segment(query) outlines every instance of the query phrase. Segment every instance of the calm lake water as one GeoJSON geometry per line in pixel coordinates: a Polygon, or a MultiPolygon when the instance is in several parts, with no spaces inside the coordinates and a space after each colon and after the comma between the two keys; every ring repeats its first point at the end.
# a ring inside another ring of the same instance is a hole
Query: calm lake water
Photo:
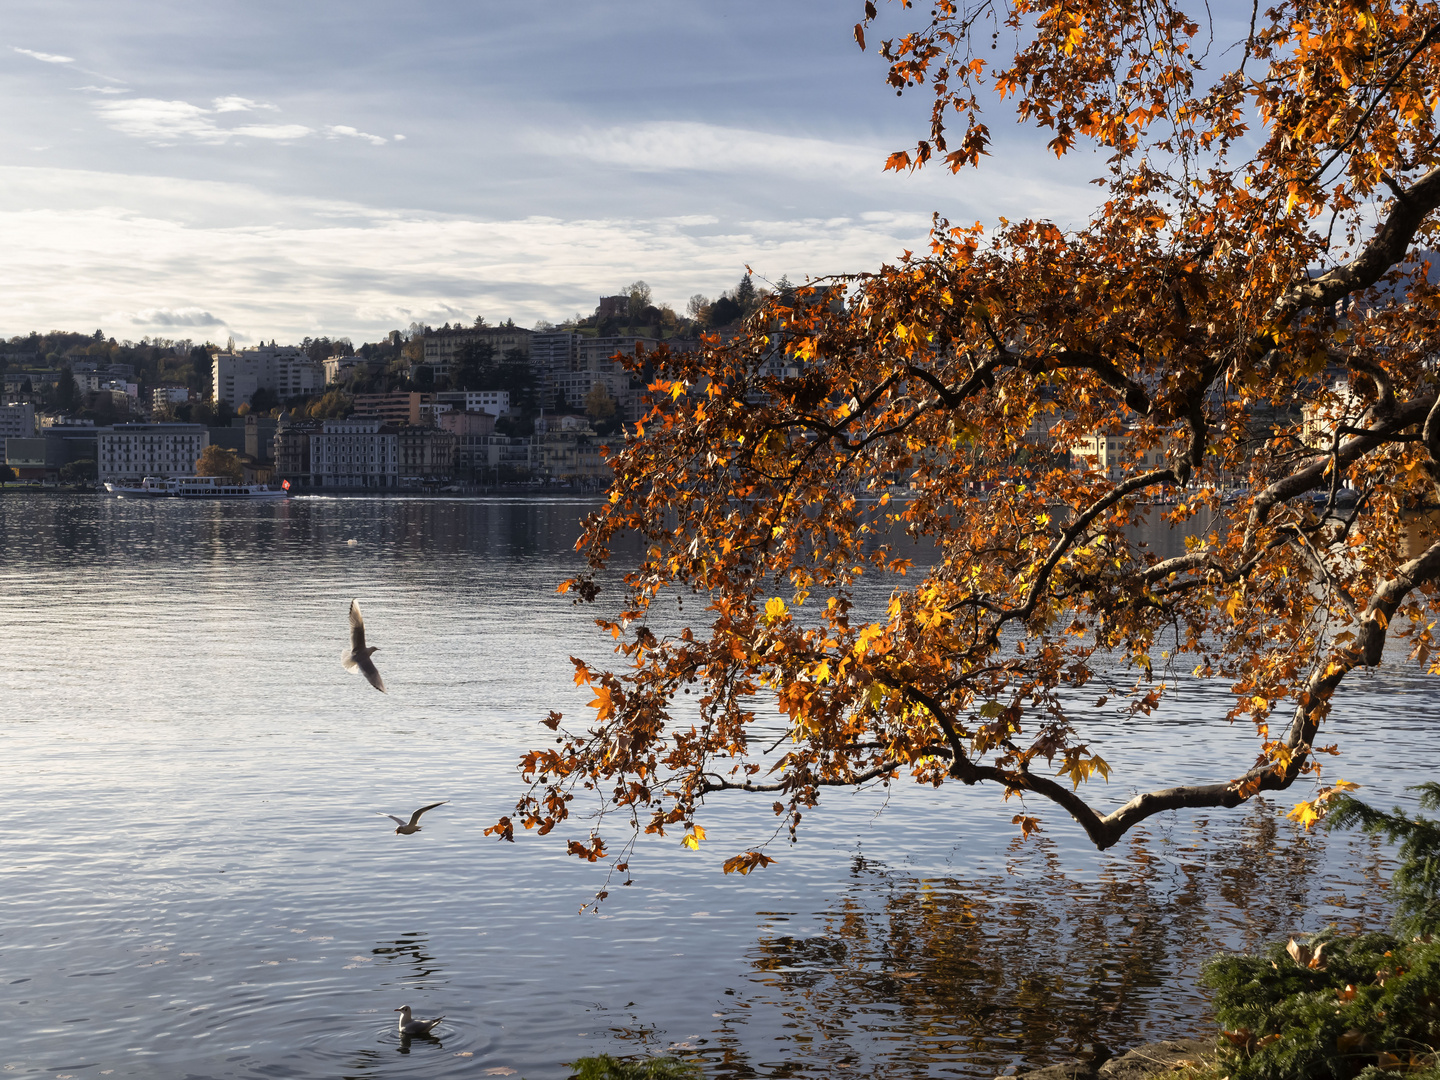
{"type": "MultiPolygon", "coordinates": [[[[1229,812],[1161,817],[1102,855],[1054,808],[1038,806],[1046,831],[1022,844],[997,792],[958,787],[835,794],[808,816],[798,846],[776,845],[777,864],[748,878],[721,875],[719,862],[774,829],[768,803],[718,800],[704,820],[710,841],[694,854],[672,838],[640,845],[630,888],[614,888],[597,916],[576,912],[604,882],[604,871],[566,857],[561,834],[500,845],[482,831],[515,802],[519,752],[542,743],[547,710],[583,713],[568,656],[605,657],[588,614],[553,592],[572,567],[581,499],[298,499],[262,506],[7,493],[0,508],[0,1071],[61,1077],[565,1077],[564,1062],[588,1054],[674,1051],[702,1058],[712,1077],[987,1076],[1046,1063],[1098,1042],[1114,1048],[1207,1029],[1206,1003],[1192,981],[1216,948],[1253,947],[1283,932],[1384,924],[1387,852],[1365,838],[1300,833],[1282,815],[1299,794],[1229,812]],[[381,696],[340,666],[350,597],[360,598],[389,693],[381,696]],[[407,1004],[422,1016],[446,1015],[437,1040],[400,1043],[393,1010],[407,1004]],[[417,836],[397,836],[383,816],[442,799],[417,836]]],[[[1440,760],[1440,709],[1433,682],[1398,663],[1356,681],[1325,732],[1347,751],[1329,772],[1364,784],[1361,796],[1392,806],[1440,760]]],[[[1105,730],[1115,804],[1151,769],[1175,781],[1238,774],[1255,752],[1251,736],[1219,725],[1224,689],[1183,685],[1162,716],[1105,730]]]]}

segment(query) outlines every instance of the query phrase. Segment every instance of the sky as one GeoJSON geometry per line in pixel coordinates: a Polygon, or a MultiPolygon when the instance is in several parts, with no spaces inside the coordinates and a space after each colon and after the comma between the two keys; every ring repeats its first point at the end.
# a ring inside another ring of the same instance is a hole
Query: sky
{"type": "Polygon", "coordinates": [[[1091,157],[1057,161],[995,117],[996,152],[979,172],[884,173],[883,160],[925,133],[929,101],[887,89],[874,41],[902,31],[914,17],[891,4],[862,54],[852,36],[859,0],[561,0],[520,4],[490,0],[173,2],[169,0],[5,0],[0,44],[0,294],[0,336],[63,328],[139,341],[144,336],[248,343],[325,335],[371,341],[414,323],[563,320],[639,279],[679,311],[696,292],[714,298],[751,267],[762,282],[869,269],[925,244],[933,211],[962,223],[1028,216],[1083,221],[1100,167],[1091,157]]]}

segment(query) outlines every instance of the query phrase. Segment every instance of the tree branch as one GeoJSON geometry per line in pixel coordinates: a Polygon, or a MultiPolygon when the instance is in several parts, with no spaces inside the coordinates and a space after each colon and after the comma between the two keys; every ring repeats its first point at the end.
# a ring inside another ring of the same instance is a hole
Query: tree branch
{"type": "Polygon", "coordinates": [[[1375,234],[1354,259],[1315,278],[1294,283],[1277,298],[1267,314],[1267,322],[1273,326],[1288,323],[1301,309],[1332,304],[1343,297],[1373,284],[1392,266],[1403,259],[1416,232],[1426,216],[1440,204],[1440,166],[1430,170],[1410,187],[1403,198],[1396,199],[1390,213],[1375,234]]]}

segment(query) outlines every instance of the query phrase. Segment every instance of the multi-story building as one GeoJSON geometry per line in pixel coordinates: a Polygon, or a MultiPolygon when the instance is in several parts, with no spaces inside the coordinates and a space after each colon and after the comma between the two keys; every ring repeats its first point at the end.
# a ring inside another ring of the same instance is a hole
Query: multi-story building
{"type": "Polygon", "coordinates": [[[130,423],[95,429],[97,470],[99,481],[140,480],[147,476],[160,477],[190,476],[195,474],[195,464],[201,453],[210,442],[208,430],[201,424],[173,423],[130,423]]]}
{"type": "Polygon", "coordinates": [[[22,480],[54,481],[58,479],[62,466],[74,462],[95,461],[97,456],[97,428],[90,423],[76,426],[50,425],[41,428],[33,438],[6,438],[3,443],[4,460],[22,480]]]}
{"type": "Polygon", "coordinates": [[[579,370],[579,342],[582,336],[572,331],[551,331],[534,334],[531,340],[530,362],[540,392],[540,400],[546,408],[552,407],[561,381],[579,370]]]}
{"type": "Polygon", "coordinates": [[[1143,447],[1133,443],[1133,431],[1128,428],[1116,428],[1105,432],[1096,432],[1081,438],[1070,448],[1070,452],[1089,467],[1102,470],[1111,481],[1118,482],[1133,472],[1162,467],[1166,462],[1166,445],[1143,447]]]}
{"type": "Polygon", "coordinates": [[[533,331],[511,325],[445,329],[427,332],[424,339],[423,365],[431,368],[437,378],[449,375],[454,365],[459,362],[464,346],[471,343],[488,344],[496,361],[501,360],[507,353],[516,352],[525,357],[529,358],[533,331]]]}
{"type": "Polygon", "coordinates": [[[308,488],[314,485],[311,462],[311,436],[321,431],[322,425],[320,421],[306,420],[292,420],[287,418],[277,426],[273,439],[273,453],[275,464],[275,474],[278,478],[291,481],[291,485],[308,488]]]}
{"type": "Polygon", "coordinates": [[[396,430],[396,445],[398,458],[397,469],[400,485],[415,486],[427,481],[447,480],[453,476],[455,450],[458,439],[452,432],[433,427],[416,425],[403,425],[396,430]]]}
{"type": "Polygon", "coordinates": [[[12,368],[6,372],[3,378],[3,392],[8,400],[20,395],[39,394],[58,385],[62,375],[61,370],[16,370],[12,368]]]}
{"type": "Polygon", "coordinates": [[[436,403],[448,405],[455,409],[471,412],[485,412],[497,417],[509,413],[511,405],[510,391],[501,390],[480,390],[478,391],[443,391],[435,395],[436,403]]]}
{"type": "Polygon", "coordinates": [[[33,438],[36,430],[34,407],[33,403],[26,402],[0,405],[0,441],[6,438],[33,438]]]}
{"type": "Polygon", "coordinates": [[[187,387],[172,385],[163,385],[152,388],[151,395],[151,406],[153,410],[167,410],[179,405],[187,404],[191,399],[191,392],[187,387]]]}
{"type": "Polygon", "coordinates": [[[635,421],[641,413],[644,378],[633,377],[614,357],[617,353],[629,355],[658,346],[659,342],[651,338],[629,335],[591,337],[563,332],[555,332],[536,336],[543,339],[531,356],[541,388],[541,399],[547,408],[562,401],[566,408],[583,410],[594,386],[599,383],[617,403],[622,419],[635,421]]]}
{"type": "Polygon", "coordinates": [[[212,353],[213,400],[217,403],[226,402],[233,408],[251,400],[255,392],[262,388],[272,390],[282,400],[323,391],[325,376],[324,368],[296,347],[271,345],[234,352],[212,353]]]}
{"type": "Polygon", "coordinates": [[[363,394],[353,395],[354,416],[375,417],[395,425],[406,424],[419,424],[425,421],[427,410],[432,418],[436,395],[417,392],[394,391],[389,393],[363,394]]]}
{"type": "Polygon", "coordinates": [[[398,486],[397,428],[376,417],[353,416],[347,419],[323,421],[320,431],[310,435],[311,477],[314,486],[324,488],[392,488],[398,486]]]}
{"type": "Polygon", "coordinates": [[[489,439],[494,435],[496,417],[490,413],[453,410],[437,415],[438,426],[453,436],[455,440],[453,451],[453,475],[471,481],[488,479],[489,473],[489,439]]]}
{"type": "Polygon", "coordinates": [[[378,374],[386,368],[386,361],[382,359],[368,359],[355,355],[349,356],[330,356],[321,361],[325,380],[327,386],[347,381],[357,374],[378,374]]]}
{"type": "Polygon", "coordinates": [[[597,481],[611,475],[612,470],[601,450],[603,443],[591,429],[580,430],[553,430],[534,437],[536,470],[541,476],[558,481],[573,482],[597,481]]]}

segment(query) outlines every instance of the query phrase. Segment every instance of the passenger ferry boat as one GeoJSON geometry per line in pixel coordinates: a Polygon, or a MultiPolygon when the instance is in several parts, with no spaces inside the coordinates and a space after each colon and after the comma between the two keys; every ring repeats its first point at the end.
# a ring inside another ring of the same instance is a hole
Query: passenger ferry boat
{"type": "Polygon", "coordinates": [[[202,477],[182,477],[166,479],[146,477],[138,485],[106,482],[104,486],[107,492],[118,495],[136,497],[175,497],[187,499],[207,498],[255,500],[286,498],[290,484],[286,481],[277,489],[266,485],[237,483],[227,477],[202,477]]]}

